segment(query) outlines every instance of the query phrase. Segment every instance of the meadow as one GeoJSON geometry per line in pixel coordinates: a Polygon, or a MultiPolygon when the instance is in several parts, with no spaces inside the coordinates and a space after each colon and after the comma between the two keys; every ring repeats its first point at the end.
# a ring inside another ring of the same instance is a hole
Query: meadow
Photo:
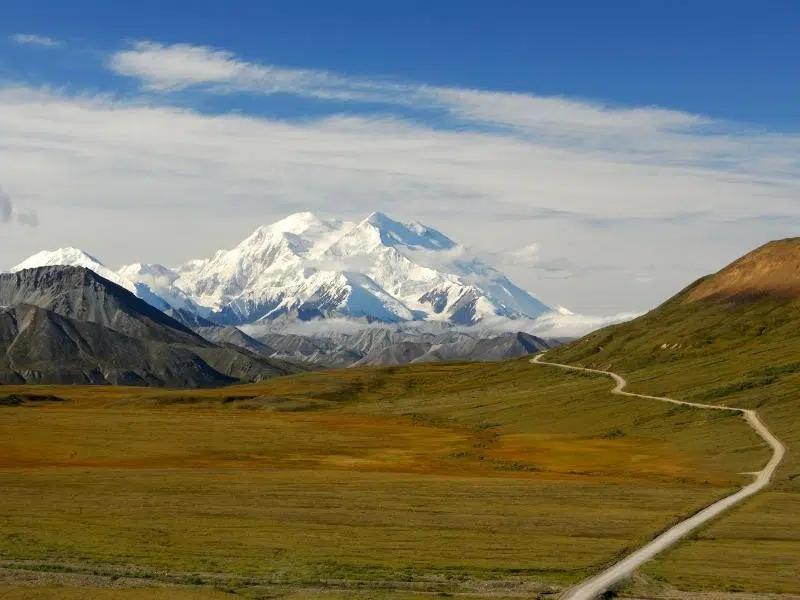
{"type": "Polygon", "coordinates": [[[159,589],[94,589],[90,577],[180,586],[186,597],[214,597],[218,593],[260,597],[310,598],[407,597],[428,593],[495,597],[543,597],[594,572],[678,520],[741,485],[769,453],[738,415],[612,396],[608,378],[563,372],[519,360],[492,364],[450,364],[319,372],[222,389],[182,391],[125,388],[4,386],[0,414],[0,571],[2,598],[52,597],[46,583],[24,588],[18,584],[32,573],[89,579],[82,590],[98,598],[159,597],[159,589]]]}
{"type": "Polygon", "coordinates": [[[800,593],[800,452],[800,338],[800,301],[777,303],[765,300],[740,306],[709,303],[684,303],[692,287],[654,312],[632,322],[595,333],[573,345],[554,350],[547,359],[614,370],[627,377],[631,391],[695,401],[756,409],[764,422],[787,445],[787,453],[771,489],[708,525],[683,543],[660,556],[644,568],[644,575],[652,581],[652,589],[665,586],[698,591],[705,590],[800,593]]]}
{"type": "MultiPolygon", "coordinates": [[[[62,585],[33,587],[5,587],[0,584],[0,597],[4,600],[230,600],[235,597],[231,591],[193,587],[164,587],[108,588],[66,587],[62,585]]],[[[379,591],[375,590],[338,592],[325,590],[299,590],[271,587],[259,590],[262,598],[280,598],[284,600],[427,600],[432,597],[431,593],[399,591],[379,591]]],[[[470,600],[515,600],[519,595],[508,596],[501,594],[493,593],[489,595],[470,594],[470,600]]]]}

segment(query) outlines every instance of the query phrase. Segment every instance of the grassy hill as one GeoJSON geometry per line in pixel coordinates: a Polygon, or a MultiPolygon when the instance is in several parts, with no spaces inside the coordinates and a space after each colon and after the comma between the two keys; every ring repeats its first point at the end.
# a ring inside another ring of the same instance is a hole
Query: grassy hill
{"type": "Polygon", "coordinates": [[[788,447],[788,454],[772,489],[716,522],[677,549],[663,556],[645,570],[652,576],[686,588],[713,588],[723,583],[731,589],[758,590],[768,588],[787,573],[794,578],[800,571],[800,338],[800,237],[768,243],[717,273],[696,282],[659,307],[632,322],[606,328],[548,354],[548,360],[615,370],[630,379],[630,390],[653,395],[667,395],[686,400],[757,409],[764,421],[788,447]]]}

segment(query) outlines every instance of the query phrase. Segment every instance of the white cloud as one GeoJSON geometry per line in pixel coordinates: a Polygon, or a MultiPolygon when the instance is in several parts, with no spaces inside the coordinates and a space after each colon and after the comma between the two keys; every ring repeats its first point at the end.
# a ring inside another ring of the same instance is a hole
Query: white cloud
{"type": "Polygon", "coordinates": [[[119,74],[143,79],[150,88],[160,90],[170,90],[181,89],[193,85],[209,83],[228,83],[245,80],[255,69],[237,60],[231,53],[207,48],[180,44],[167,47],[159,44],[139,41],[132,50],[117,53],[110,58],[109,66],[119,74]]]}
{"type": "MultiPolygon", "coordinates": [[[[641,315],[637,313],[625,313],[602,317],[573,314],[561,314],[553,313],[534,319],[517,319],[513,320],[503,317],[489,318],[477,325],[453,327],[453,329],[469,334],[483,337],[498,336],[508,333],[524,332],[544,338],[575,338],[602,327],[628,321],[641,315]]],[[[241,326],[242,331],[249,335],[257,337],[273,333],[292,334],[304,336],[325,337],[344,335],[356,335],[367,330],[382,329],[390,331],[414,331],[420,333],[437,334],[450,329],[449,324],[438,322],[415,322],[399,324],[377,323],[369,324],[365,322],[351,319],[334,318],[303,321],[257,323],[241,326]]]]}
{"type": "Polygon", "coordinates": [[[35,227],[39,225],[38,216],[35,211],[29,210],[19,210],[12,201],[9,195],[0,186],[0,225],[9,224],[15,222],[30,227],[35,227]]]}
{"type": "Polygon", "coordinates": [[[491,261],[545,301],[594,315],[646,309],[698,276],[717,268],[761,242],[800,233],[800,135],[755,131],[690,114],[654,108],[616,108],[565,99],[440,88],[346,77],[320,71],[283,69],[246,62],[229,53],[196,46],[165,46],[143,42],[110,58],[109,65],[120,74],[138,78],[147,89],[162,92],[191,89],[226,92],[287,93],[324,99],[360,100],[449,114],[455,126],[449,130],[439,121],[404,120],[396,116],[329,116],[293,122],[234,113],[210,115],[167,103],[180,98],[163,93],[125,100],[16,86],[0,88],[0,180],[48,216],[32,236],[9,227],[0,238],[0,250],[10,265],[45,246],[90,246],[112,264],[138,261],[176,263],[234,245],[259,225],[303,209],[346,218],[380,210],[402,219],[424,221],[458,241],[501,257],[522,247],[524,255],[491,261]],[[637,284],[645,272],[651,281],[637,284]]]}
{"type": "MultiPolygon", "coordinates": [[[[466,119],[500,125],[507,125],[530,131],[542,130],[554,126],[571,126],[573,133],[582,128],[597,133],[610,130],[616,134],[633,132],[681,130],[708,123],[707,119],[695,115],[652,107],[638,108],[614,108],[595,103],[574,101],[561,97],[541,97],[518,93],[496,92],[463,89],[427,88],[429,94],[437,98],[442,105],[450,108],[452,112],[466,119]]],[[[570,133],[570,128],[559,133],[570,133]]]]}
{"type": "Polygon", "coordinates": [[[521,331],[545,338],[573,338],[580,337],[592,331],[606,326],[631,320],[641,315],[637,313],[623,313],[602,317],[569,313],[569,310],[561,314],[555,313],[547,314],[535,319],[528,319],[512,320],[501,317],[486,320],[480,324],[461,329],[468,332],[472,331],[479,332],[483,335],[489,334],[500,334],[521,331]]]}
{"type": "Polygon", "coordinates": [[[58,40],[45,36],[33,34],[16,34],[11,37],[12,41],[21,45],[29,45],[47,48],[53,48],[61,46],[62,42],[58,40]]]}
{"type": "Polygon", "coordinates": [[[274,333],[290,334],[311,337],[317,336],[324,337],[343,335],[356,335],[368,329],[377,329],[396,330],[398,326],[379,322],[369,324],[365,321],[361,321],[354,319],[334,318],[318,319],[304,321],[277,321],[265,323],[256,323],[243,325],[239,328],[247,334],[256,337],[274,333]]]}
{"type": "Polygon", "coordinates": [[[521,264],[533,265],[539,262],[541,250],[541,244],[537,242],[538,243],[533,243],[507,253],[505,255],[507,261],[515,262],[521,264]]]}
{"type": "Polygon", "coordinates": [[[205,46],[185,44],[166,45],[147,41],[138,41],[130,49],[115,53],[108,59],[108,67],[119,75],[139,79],[144,88],[153,91],[176,91],[196,87],[224,93],[235,92],[248,92],[266,94],[287,93],[326,99],[377,101],[383,100],[387,92],[414,92],[410,87],[343,77],[320,70],[289,69],[243,61],[230,52],[205,46]]]}
{"type": "Polygon", "coordinates": [[[614,324],[625,322],[640,316],[640,313],[622,313],[614,315],[601,317],[575,314],[546,315],[529,322],[523,330],[540,337],[551,338],[563,337],[574,338],[580,337],[594,330],[614,324]]]}
{"type": "Polygon", "coordinates": [[[508,92],[494,92],[340,75],[320,70],[286,68],[243,60],[230,52],[210,47],[186,44],[168,45],[139,40],[132,48],[114,53],[108,61],[109,68],[119,75],[138,79],[146,90],[165,92],[191,88],[218,93],[244,92],[268,95],[280,93],[326,100],[376,103],[447,115],[466,125],[482,128],[500,128],[517,137],[532,137],[552,148],[581,148],[585,153],[612,154],[630,163],[711,167],[719,171],[800,177],[800,136],[763,133],[734,123],[714,121],[703,116],[655,107],[614,107],[592,102],[508,92]]]}
{"type": "Polygon", "coordinates": [[[195,87],[222,93],[243,92],[266,94],[285,93],[314,98],[372,102],[447,112],[462,119],[486,125],[503,125],[530,132],[560,127],[559,134],[565,134],[563,128],[575,132],[586,130],[597,132],[605,130],[631,132],[679,130],[707,123],[707,119],[685,113],[655,108],[620,109],[587,102],[578,102],[558,97],[538,97],[529,95],[432,86],[388,80],[374,80],[350,76],[343,76],[320,70],[286,68],[245,61],[230,52],[210,47],[185,44],[166,45],[148,41],[138,41],[129,49],[112,54],[108,62],[109,68],[119,75],[138,79],[146,90],[175,91],[195,87]]]}

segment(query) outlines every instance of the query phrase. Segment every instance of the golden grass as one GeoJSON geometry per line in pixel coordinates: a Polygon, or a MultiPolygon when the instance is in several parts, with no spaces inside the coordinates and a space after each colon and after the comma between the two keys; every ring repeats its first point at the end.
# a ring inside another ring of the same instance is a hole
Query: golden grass
{"type": "MultiPolygon", "coordinates": [[[[485,365],[436,365],[315,373],[220,390],[178,391],[121,388],[41,387],[34,391],[62,396],[66,401],[0,408],[0,557],[58,564],[133,565],[147,569],[230,574],[302,586],[329,579],[389,581],[446,576],[498,580],[512,575],[561,584],[572,583],[746,480],[740,473],[755,469],[768,454],[739,416],[610,396],[608,379],[566,374],[522,361],[485,365]]],[[[28,393],[32,389],[4,386],[4,393],[28,393]]]]}
{"type": "Polygon", "coordinates": [[[680,589],[693,590],[713,589],[732,592],[800,593],[800,516],[797,509],[797,493],[772,491],[757,497],[700,531],[688,541],[646,566],[644,572],[657,581],[667,582],[680,589]]]}
{"type": "Polygon", "coordinates": [[[68,587],[61,585],[26,587],[0,585],[0,600],[7,600],[231,600],[234,596],[223,591],[211,589],[189,589],[172,587],[168,588],[142,587],[116,589],[112,588],[68,587]]]}
{"type": "Polygon", "coordinates": [[[131,564],[184,572],[199,571],[220,572],[298,582],[328,578],[395,579],[408,570],[423,576],[448,571],[495,579],[517,571],[553,582],[576,579],[684,513],[708,503],[720,490],[675,484],[652,485],[551,482],[513,478],[454,477],[336,471],[164,471],[70,470],[4,473],[2,479],[6,503],[0,514],[4,526],[0,547],[3,556],[23,559],[102,564],[131,564]]]}
{"type": "MultiPolygon", "coordinates": [[[[231,600],[240,596],[249,597],[246,591],[235,594],[216,589],[170,587],[166,588],[150,587],[118,588],[94,588],[88,587],[72,588],[61,586],[14,587],[0,585],[0,600],[231,600]]],[[[392,590],[388,591],[372,590],[364,592],[348,591],[270,590],[270,594],[261,598],[277,598],[284,600],[428,600],[438,596],[438,594],[401,591],[392,590]]],[[[490,595],[470,594],[468,600],[518,600],[519,595],[509,596],[494,593],[490,595]]]]}

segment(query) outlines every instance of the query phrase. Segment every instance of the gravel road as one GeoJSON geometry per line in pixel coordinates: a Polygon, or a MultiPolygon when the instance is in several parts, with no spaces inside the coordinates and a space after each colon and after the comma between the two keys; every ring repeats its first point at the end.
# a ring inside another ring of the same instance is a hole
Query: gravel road
{"type": "Polygon", "coordinates": [[[563,369],[597,373],[612,377],[617,384],[612,393],[620,395],[660,401],[706,409],[736,411],[743,415],[748,423],[773,450],[773,455],[761,471],[754,473],[754,481],[733,494],[718,501],[669,529],[646,545],[604,571],[569,589],[561,596],[562,600],[593,600],[624,582],[640,567],[659,553],[676,543],[691,532],[727,510],[768,486],[773,475],[785,454],[785,447],[768,429],[753,410],[734,407],[687,402],[665,397],[658,397],[632,393],[624,391],[628,381],[616,373],[542,361],[543,352],[530,361],[535,364],[557,367],[563,369]]]}

